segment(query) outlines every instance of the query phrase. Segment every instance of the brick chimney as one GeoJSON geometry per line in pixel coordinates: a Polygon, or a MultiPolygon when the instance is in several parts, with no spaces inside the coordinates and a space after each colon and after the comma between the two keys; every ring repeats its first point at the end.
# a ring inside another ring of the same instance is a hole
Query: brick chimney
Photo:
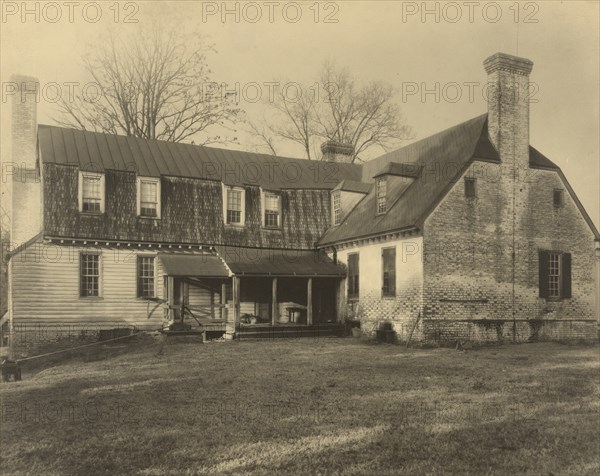
{"type": "Polygon", "coordinates": [[[40,87],[37,78],[19,75],[12,75],[11,82],[14,92],[12,96],[11,159],[11,164],[5,166],[5,172],[12,174],[11,209],[11,234],[10,239],[14,246],[18,246],[31,238],[41,231],[42,218],[40,170],[37,158],[37,103],[39,99],[40,87]]]}
{"type": "Polygon", "coordinates": [[[342,163],[351,163],[354,155],[354,146],[333,141],[327,141],[321,145],[322,156],[322,160],[326,161],[342,163]]]}
{"type": "Polygon", "coordinates": [[[533,64],[530,60],[502,53],[496,53],[485,60],[483,64],[488,75],[488,127],[490,139],[498,151],[502,161],[506,163],[511,163],[516,172],[529,168],[529,77],[533,64]]]}

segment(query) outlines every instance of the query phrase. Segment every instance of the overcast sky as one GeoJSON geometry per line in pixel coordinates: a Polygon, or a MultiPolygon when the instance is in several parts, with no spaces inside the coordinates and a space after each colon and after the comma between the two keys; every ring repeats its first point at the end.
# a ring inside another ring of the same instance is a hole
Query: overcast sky
{"type": "MultiPolygon", "coordinates": [[[[2,2],[1,43],[0,65],[3,88],[13,72],[37,76],[43,85],[85,81],[81,60],[87,44],[92,44],[107,27],[122,30],[150,27],[149,19],[157,15],[176,18],[181,24],[197,28],[209,35],[219,52],[208,59],[216,79],[243,86],[251,82],[261,85],[276,78],[286,78],[290,81],[307,81],[314,77],[324,60],[331,59],[348,68],[361,80],[383,80],[395,85],[407,124],[412,126],[416,138],[422,138],[485,112],[486,106],[482,90],[486,77],[482,64],[485,58],[498,51],[526,57],[535,62],[530,80],[536,84],[535,103],[531,104],[531,143],[562,168],[596,225],[600,225],[599,114],[599,2],[555,1],[521,2],[517,9],[514,2],[475,2],[429,3],[423,12],[422,2],[369,1],[307,2],[255,2],[250,6],[228,2],[226,7],[232,12],[239,8],[239,17],[234,13],[222,17],[224,2],[122,2],[116,9],[113,1],[98,2],[99,8],[84,0],[70,12],[68,4],[58,1],[59,11],[40,2],[27,2],[32,12],[22,17],[21,2],[2,2]],[[422,88],[434,91],[437,86],[440,92],[421,96],[422,88]],[[464,83],[478,83],[470,87],[464,83]]],[[[39,123],[52,123],[54,104],[42,100],[39,105],[39,123]]],[[[6,102],[3,96],[1,129],[3,155],[10,126],[6,102]]],[[[234,148],[251,149],[249,137],[240,133],[240,144],[234,148]]],[[[301,156],[301,150],[289,146],[281,151],[284,155],[301,156]]],[[[253,112],[257,106],[245,102],[242,95],[240,105],[253,112]]]]}

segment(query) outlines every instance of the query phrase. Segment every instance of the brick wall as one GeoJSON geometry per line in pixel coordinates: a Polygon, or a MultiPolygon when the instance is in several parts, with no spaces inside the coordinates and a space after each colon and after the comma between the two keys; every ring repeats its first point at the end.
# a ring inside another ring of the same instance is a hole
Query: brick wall
{"type": "MultiPolygon", "coordinates": [[[[341,263],[348,264],[348,254],[359,253],[359,298],[355,300],[348,300],[348,288],[346,280],[341,284],[341,315],[347,318],[358,318],[361,322],[361,328],[368,336],[373,336],[383,323],[390,323],[395,331],[399,340],[406,340],[414,327],[423,306],[423,286],[422,237],[416,236],[402,239],[374,239],[356,246],[340,248],[336,254],[341,263]],[[396,297],[382,297],[382,249],[396,247],[396,297]]],[[[420,321],[414,330],[413,341],[422,340],[423,332],[422,324],[420,321]]]]}
{"type": "Polygon", "coordinates": [[[470,339],[480,341],[513,341],[588,339],[597,339],[597,315],[594,308],[594,236],[556,171],[531,169],[515,183],[519,191],[514,203],[506,185],[512,178],[512,172],[505,162],[499,165],[475,161],[464,175],[477,177],[477,198],[468,200],[464,194],[464,176],[459,179],[442,202],[426,221],[424,232],[424,295],[425,337],[430,340],[470,339]],[[541,248],[572,253],[572,298],[555,301],[539,298],[538,252],[541,248]],[[564,207],[555,208],[553,204],[553,190],[565,189],[564,207]],[[514,268],[512,254],[515,250],[514,268]]]}

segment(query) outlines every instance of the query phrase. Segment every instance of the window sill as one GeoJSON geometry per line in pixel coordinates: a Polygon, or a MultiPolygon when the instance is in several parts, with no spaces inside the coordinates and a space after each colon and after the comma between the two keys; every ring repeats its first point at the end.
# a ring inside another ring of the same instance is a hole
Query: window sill
{"type": "Polygon", "coordinates": [[[157,221],[161,220],[161,217],[156,217],[146,216],[138,215],[137,217],[140,219],[146,220],[150,220],[157,221]]]}
{"type": "Polygon", "coordinates": [[[396,299],[396,295],[386,294],[387,295],[382,295],[382,299],[387,300],[394,300],[396,299]]]}
{"type": "Polygon", "coordinates": [[[84,297],[80,296],[79,299],[79,300],[84,301],[101,301],[105,299],[101,296],[93,297],[84,297]]]}
{"type": "Polygon", "coordinates": [[[262,226],[261,228],[265,230],[276,231],[283,231],[283,228],[280,226],[262,226]]]}
{"type": "Polygon", "coordinates": [[[245,224],[238,224],[230,223],[226,223],[224,224],[226,228],[231,228],[240,229],[245,228],[245,224]]]}
{"type": "Polygon", "coordinates": [[[98,212],[86,211],[82,211],[80,210],[79,212],[81,216],[91,216],[89,217],[98,216],[102,216],[106,213],[104,212],[98,212]]]}
{"type": "Polygon", "coordinates": [[[545,298],[542,298],[547,302],[559,302],[565,300],[571,299],[572,298],[564,297],[549,297],[545,298]]]}

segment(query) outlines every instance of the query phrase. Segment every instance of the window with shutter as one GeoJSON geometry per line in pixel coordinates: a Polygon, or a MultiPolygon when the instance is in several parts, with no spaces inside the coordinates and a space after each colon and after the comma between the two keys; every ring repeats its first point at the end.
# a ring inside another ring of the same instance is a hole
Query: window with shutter
{"type": "Polygon", "coordinates": [[[396,296],[396,249],[395,248],[386,248],[382,250],[382,296],[396,296]]]}
{"type": "Polygon", "coordinates": [[[358,298],[359,294],[359,253],[354,253],[349,255],[348,256],[348,299],[354,299],[358,298]]]}
{"type": "Polygon", "coordinates": [[[539,297],[543,298],[554,299],[570,298],[572,293],[571,286],[571,254],[557,251],[547,251],[541,250],[539,253],[539,297]]]}

